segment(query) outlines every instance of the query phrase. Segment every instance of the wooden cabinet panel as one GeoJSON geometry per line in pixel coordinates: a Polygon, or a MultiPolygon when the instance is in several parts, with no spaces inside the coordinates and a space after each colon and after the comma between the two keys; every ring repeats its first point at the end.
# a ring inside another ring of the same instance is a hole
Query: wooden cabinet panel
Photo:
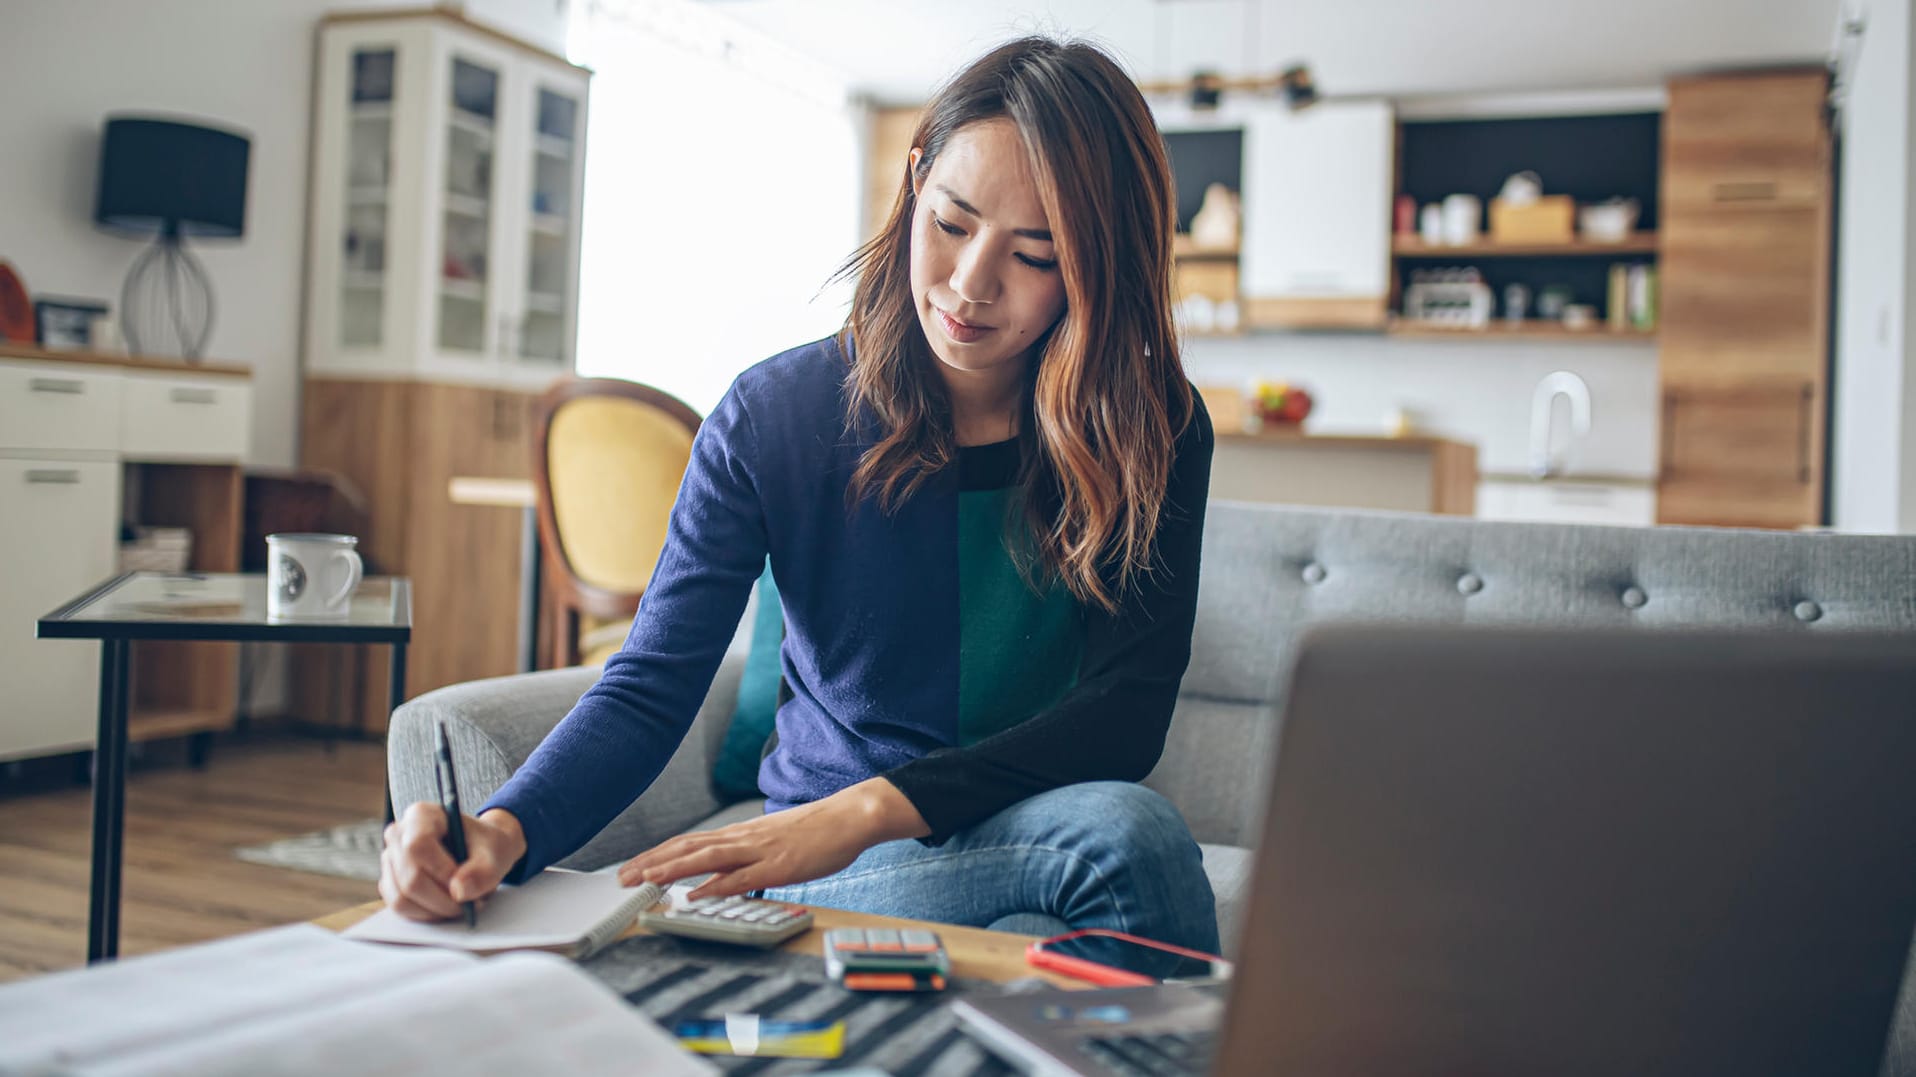
{"type": "Polygon", "coordinates": [[[1663,226],[1661,360],[1664,380],[1694,383],[1782,377],[1801,378],[1820,376],[1826,343],[1828,215],[1819,208],[1785,210],[1675,210],[1668,213],[1663,226]]]}
{"type": "Polygon", "coordinates": [[[861,241],[874,238],[883,227],[898,196],[922,110],[914,107],[877,108],[871,113],[866,168],[864,230],[861,241]]]}
{"type": "Polygon", "coordinates": [[[518,571],[522,521],[519,514],[490,507],[454,505],[447,496],[450,479],[459,474],[522,478],[530,476],[531,396],[517,392],[447,385],[420,385],[418,391],[409,462],[413,491],[407,547],[407,573],[413,581],[415,643],[409,653],[408,692],[415,695],[441,686],[516,672],[518,571]]]}
{"type": "Polygon", "coordinates": [[[1826,123],[1827,74],[1810,69],[1759,74],[1710,76],[1672,81],[1664,129],[1664,177],[1662,198],[1665,211],[1680,205],[1711,207],[1801,207],[1825,202],[1830,184],[1830,147],[1826,123]]]}
{"type": "Polygon", "coordinates": [[[1822,402],[1813,381],[1726,389],[1690,389],[1665,386],[1663,398],[1662,459],[1658,496],[1658,521],[1664,523],[1767,527],[1792,527],[1819,522],[1822,468],[1822,402]]]}
{"type": "MultiPolygon", "coordinates": [[[[413,585],[414,633],[408,652],[408,697],[450,684],[516,672],[518,665],[516,638],[521,515],[495,508],[453,505],[447,489],[454,475],[529,476],[532,394],[509,390],[444,384],[307,379],[302,463],[343,473],[362,489],[369,502],[369,522],[361,543],[371,572],[409,576],[413,585]]],[[[358,719],[375,731],[386,726],[387,648],[308,647],[298,650],[295,696],[299,717],[331,725],[349,725],[358,719]]]]}
{"type": "Polygon", "coordinates": [[[411,424],[416,384],[404,382],[337,380],[308,377],[303,388],[301,459],[303,465],[332,471],[347,477],[367,500],[367,523],[358,547],[369,575],[404,574],[397,566],[405,564],[408,512],[411,501],[410,451],[407,432],[411,424]]]}
{"type": "Polygon", "coordinates": [[[1824,480],[1831,172],[1825,102],[1827,75],[1818,69],[1686,78],[1672,82],[1664,126],[1659,370],[1663,397],[1658,522],[1785,528],[1820,523],[1824,480]]]}

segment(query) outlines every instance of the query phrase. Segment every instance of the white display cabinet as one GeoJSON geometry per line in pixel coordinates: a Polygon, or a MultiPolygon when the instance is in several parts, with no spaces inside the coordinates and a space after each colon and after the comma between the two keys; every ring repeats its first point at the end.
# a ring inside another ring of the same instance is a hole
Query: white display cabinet
{"type": "Polygon", "coordinates": [[[312,167],[306,355],[308,374],[337,378],[412,379],[534,389],[571,370],[574,360],[584,148],[590,71],[446,11],[401,13],[347,13],[329,17],[320,28],[312,167]]]}

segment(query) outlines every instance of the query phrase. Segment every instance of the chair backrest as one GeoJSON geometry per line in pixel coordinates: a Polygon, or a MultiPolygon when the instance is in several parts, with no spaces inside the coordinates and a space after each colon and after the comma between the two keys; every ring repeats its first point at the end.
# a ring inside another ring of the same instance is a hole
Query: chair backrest
{"type": "Polygon", "coordinates": [[[669,518],[700,422],[698,414],[680,400],[649,386],[616,379],[570,379],[557,383],[540,398],[536,411],[533,471],[546,577],[553,595],[552,660],[555,665],[576,665],[581,658],[580,629],[582,617],[616,626],[634,616],[664,544],[669,518]]]}

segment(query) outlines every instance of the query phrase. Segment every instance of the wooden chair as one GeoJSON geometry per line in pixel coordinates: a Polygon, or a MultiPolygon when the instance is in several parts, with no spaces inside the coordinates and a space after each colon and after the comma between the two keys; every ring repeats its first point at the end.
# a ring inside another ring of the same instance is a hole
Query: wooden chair
{"type": "Polygon", "coordinates": [[[548,653],[556,666],[602,663],[622,642],[662,550],[669,518],[701,418],[680,400],[648,386],[618,379],[569,379],[555,384],[536,402],[532,470],[552,621],[548,653]]]}

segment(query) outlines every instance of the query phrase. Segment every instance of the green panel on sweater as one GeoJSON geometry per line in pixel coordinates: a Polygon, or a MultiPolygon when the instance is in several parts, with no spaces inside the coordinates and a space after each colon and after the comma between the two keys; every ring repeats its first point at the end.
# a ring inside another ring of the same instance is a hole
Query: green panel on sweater
{"type": "Polygon", "coordinates": [[[960,595],[959,731],[961,744],[969,745],[1033,717],[1059,700],[1076,682],[1084,636],[1083,616],[1066,588],[1054,583],[1042,597],[1032,591],[1004,546],[1006,515],[1015,487],[960,493],[958,546],[960,595]]]}

